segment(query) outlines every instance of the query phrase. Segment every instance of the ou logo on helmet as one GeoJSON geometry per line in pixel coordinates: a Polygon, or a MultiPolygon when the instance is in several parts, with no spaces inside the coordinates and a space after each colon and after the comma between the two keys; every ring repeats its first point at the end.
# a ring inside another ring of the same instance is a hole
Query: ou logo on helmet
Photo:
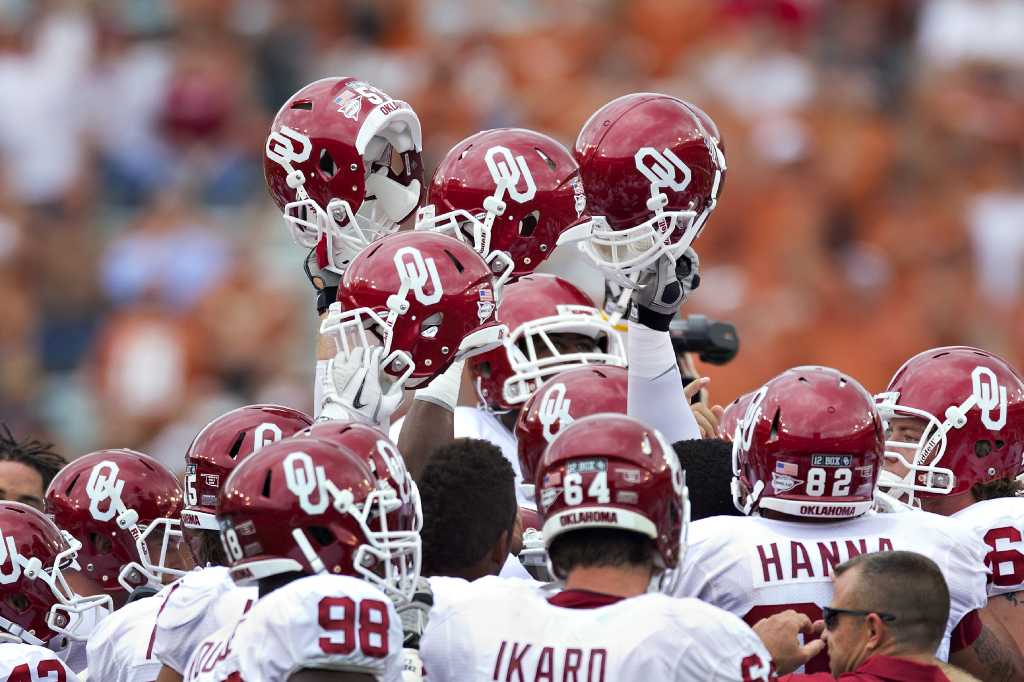
{"type": "Polygon", "coordinates": [[[635,165],[638,171],[650,181],[653,188],[668,188],[678,192],[684,191],[691,181],[691,169],[671,150],[666,148],[660,152],[652,147],[642,147],[635,153],[635,165]],[[681,174],[681,179],[676,178],[681,174]]]}
{"type": "Polygon", "coordinates": [[[402,456],[390,442],[381,439],[377,441],[376,448],[379,455],[385,461],[388,468],[388,473],[398,486],[397,492],[403,503],[407,502],[411,496],[411,490],[410,479],[402,456]]]}
{"type": "Polygon", "coordinates": [[[315,465],[311,456],[305,452],[298,451],[288,454],[283,463],[286,486],[298,498],[300,507],[309,515],[322,515],[333,501],[337,509],[344,509],[352,503],[354,498],[351,491],[338,489],[327,477],[325,469],[322,465],[315,465]],[[313,501],[314,492],[317,500],[313,501]]]}
{"type": "Polygon", "coordinates": [[[972,372],[972,385],[973,399],[981,414],[981,420],[985,427],[991,430],[999,430],[1006,425],[1008,401],[1006,387],[999,385],[996,375],[989,367],[977,366],[972,372]],[[999,409],[997,418],[993,418],[992,410],[999,409]]]}
{"type": "Polygon", "coordinates": [[[1,528],[0,531],[0,584],[8,584],[16,582],[19,578],[21,574],[21,566],[15,537],[11,536],[5,536],[1,528]],[[5,568],[9,560],[12,569],[8,572],[5,568]]]}
{"type": "Polygon", "coordinates": [[[115,462],[105,460],[92,467],[85,489],[90,501],[89,511],[94,519],[101,522],[109,522],[119,511],[118,507],[125,481],[118,479],[119,468],[115,462]],[[104,502],[108,502],[105,509],[100,508],[104,502]]]}
{"type": "Polygon", "coordinates": [[[419,249],[406,245],[395,252],[394,261],[401,285],[400,290],[396,296],[399,301],[404,305],[407,294],[411,291],[418,302],[424,305],[430,305],[438,303],[441,299],[443,294],[443,289],[434,258],[424,258],[419,249]],[[430,286],[430,293],[425,289],[428,282],[430,286]]]}
{"type": "Polygon", "coordinates": [[[283,436],[281,429],[278,425],[271,423],[262,423],[254,430],[254,440],[253,453],[257,452],[268,445],[272,444],[281,440],[283,436]]]}
{"type": "Polygon", "coordinates": [[[533,178],[524,156],[520,155],[514,157],[509,149],[503,146],[495,146],[488,149],[485,155],[485,162],[498,189],[496,196],[500,199],[503,192],[507,192],[510,197],[518,203],[522,203],[532,200],[536,193],[536,186],[533,178]],[[525,186],[521,191],[518,187],[521,179],[525,186]]]}
{"type": "Polygon", "coordinates": [[[561,429],[574,421],[569,412],[571,401],[565,397],[566,387],[564,383],[556,383],[543,396],[538,412],[538,418],[543,426],[543,434],[546,441],[550,443],[561,429]]]}

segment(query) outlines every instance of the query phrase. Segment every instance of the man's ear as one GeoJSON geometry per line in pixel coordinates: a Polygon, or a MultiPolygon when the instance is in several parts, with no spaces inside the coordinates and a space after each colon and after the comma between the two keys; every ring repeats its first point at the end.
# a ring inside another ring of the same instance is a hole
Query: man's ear
{"type": "Polygon", "coordinates": [[[503,530],[493,547],[491,553],[491,557],[492,563],[500,569],[504,564],[510,552],[510,548],[512,543],[512,533],[508,530],[503,530]]]}
{"type": "Polygon", "coordinates": [[[876,650],[880,648],[886,638],[885,630],[886,625],[877,614],[871,613],[865,619],[866,626],[868,630],[868,638],[865,645],[868,650],[876,650]]]}

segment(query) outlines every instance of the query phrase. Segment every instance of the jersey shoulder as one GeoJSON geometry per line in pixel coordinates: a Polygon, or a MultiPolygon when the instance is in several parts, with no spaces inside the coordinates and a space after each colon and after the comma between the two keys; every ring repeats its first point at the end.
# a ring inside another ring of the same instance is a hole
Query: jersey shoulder
{"type": "Polygon", "coordinates": [[[25,679],[34,680],[38,679],[45,680],[51,679],[51,674],[56,673],[55,679],[61,679],[67,682],[79,682],[79,678],[59,657],[56,653],[44,647],[20,643],[2,643],[0,647],[0,679],[7,680],[16,672],[26,673],[25,679]]]}
{"type": "Polygon", "coordinates": [[[1021,527],[1024,523],[1024,499],[1017,497],[984,500],[977,502],[952,515],[952,517],[978,530],[1001,526],[1014,526],[1021,527]]]}
{"type": "Polygon", "coordinates": [[[234,640],[243,679],[285,679],[294,671],[305,668],[345,670],[381,676],[385,680],[400,679],[403,636],[401,622],[393,604],[378,588],[354,577],[323,574],[302,578],[275,590],[258,601],[244,619],[234,640]]]}
{"type": "Polygon", "coordinates": [[[96,674],[103,670],[112,675],[135,664],[137,644],[142,636],[148,640],[152,632],[156,616],[162,602],[158,594],[126,604],[101,620],[89,636],[86,645],[88,668],[95,679],[102,679],[96,674]]]}
{"type": "Polygon", "coordinates": [[[202,617],[209,607],[226,592],[237,589],[230,577],[228,568],[220,566],[211,566],[187,573],[170,586],[170,592],[167,596],[158,618],[158,624],[164,628],[174,628],[186,625],[202,617]]]}

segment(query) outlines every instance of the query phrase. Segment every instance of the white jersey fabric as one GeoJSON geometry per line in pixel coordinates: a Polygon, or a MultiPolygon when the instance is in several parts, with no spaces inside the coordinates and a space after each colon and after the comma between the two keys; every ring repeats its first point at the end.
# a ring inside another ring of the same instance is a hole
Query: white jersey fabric
{"type": "Polygon", "coordinates": [[[10,679],[46,682],[60,680],[64,682],[80,682],[80,678],[60,658],[54,651],[40,646],[18,643],[1,643],[0,648],[0,680],[5,682],[10,679]]]}
{"type": "MultiPolygon", "coordinates": [[[[951,597],[950,617],[938,655],[947,660],[952,630],[967,613],[986,606],[985,546],[968,528],[956,520],[924,512],[881,514],[870,512],[857,518],[827,523],[775,520],[756,517],[712,517],[690,523],[682,575],[676,590],[676,596],[697,598],[733,613],[751,624],[760,619],[790,608],[809,616],[812,621],[822,618],[821,607],[830,603],[833,593],[832,568],[857,554],[891,550],[915,551],[927,556],[937,563],[948,584],[951,597]]],[[[808,664],[808,671],[820,670],[808,664]]]]}
{"type": "Polygon", "coordinates": [[[259,597],[256,587],[237,587],[230,577],[228,567],[212,566],[189,572],[163,591],[162,602],[157,614],[153,654],[160,663],[182,674],[190,657],[202,641],[221,628],[237,623],[259,597]]]}
{"type": "Polygon", "coordinates": [[[174,586],[167,586],[160,593],[125,605],[102,620],[90,635],[87,645],[88,671],[91,679],[107,682],[151,682],[157,678],[162,664],[153,654],[153,646],[155,635],[156,616],[168,591],[174,586]]]}
{"type": "Polygon", "coordinates": [[[419,651],[430,682],[468,682],[498,680],[571,680],[607,682],[770,680],[771,657],[757,636],[735,616],[693,599],[679,600],[659,594],[647,594],[596,608],[568,608],[548,603],[550,593],[519,581],[484,578],[473,582],[464,598],[433,611],[419,651]]]}
{"type": "MultiPolygon", "coordinates": [[[[497,446],[511,465],[515,475],[517,497],[520,505],[535,508],[533,500],[522,493],[520,485],[523,481],[518,456],[517,442],[512,431],[506,428],[494,413],[480,408],[460,406],[455,408],[453,420],[455,438],[473,438],[485,440],[497,446]]],[[[393,442],[397,443],[405,417],[392,423],[389,434],[393,442]]]]}
{"type": "Polygon", "coordinates": [[[988,592],[990,597],[1024,590],[1024,499],[1011,497],[980,501],[951,516],[973,528],[976,534],[987,546],[985,562],[993,573],[989,576],[988,592]]]}
{"type": "Polygon", "coordinates": [[[403,634],[400,620],[390,600],[376,587],[354,577],[322,574],[296,580],[261,598],[239,622],[219,630],[201,643],[189,661],[184,676],[186,682],[225,682],[233,675],[247,682],[281,682],[298,670],[306,668],[358,672],[377,676],[385,682],[401,682],[403,634]]]}

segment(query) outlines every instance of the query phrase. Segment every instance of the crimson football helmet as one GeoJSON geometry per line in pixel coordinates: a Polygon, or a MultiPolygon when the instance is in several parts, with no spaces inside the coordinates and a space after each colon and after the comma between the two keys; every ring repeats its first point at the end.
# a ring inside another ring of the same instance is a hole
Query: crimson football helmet
{"type": "Polygon", "coordinates": [[[734,441],[739,424],[745,413],[754,392],[751,391],[736,398],[725,407],[719,422],[721,437],[730,443],[734,441]]]}
{"type": "Polygon", "coordinates": [[[180,517],[183,528],[219,531],[220,527],[216,519],[216,501],[220,488],[234,467],[245,457],[265,446],[290,436],[312,424],[312,418],[301,412],[284,406],[256,404],[238,408],[216,418],[199,432],[186,453],[185,508],[180,517]]]}
{"type": "Polygon", "coordinates": [[[654,541],[657,551],[657,588],[670,594],[679,576],[689,519],[689,505],[684,473],[675,452],[658,431],[633,418],[620,414],[598,414],[583,418],[562,429],[548,447],[537,469],[535,482],[539,493],[539,507],[544,523],[542,530],[546,549],[561,535],[582,528],[612,528],[640,533],[654,541]]]}
{"type": "Polygon", "coordinates": [[[332,304],[321,327],[321,334],[334,334],[340,352],[350,353],[355,347],[383,345],[385,371],[394,381],[403,383],[411,377],[408,388],[419,388],[444,371],[452,361],[498,346],[506,328],[497,322],[494,313],[504,284],[510,274],[510,260],[500,252],[491,253],[490,263],[499,267],[500,276],[495,276],[490,265],[470,247],[457,239],[436,232],[398,232],[380,239],[355,258],[338,285],[337,305],[332,304]]]}
{"type": "Polygon", "coordinates": [[[12,639],[32,645],[45,646],[56,636],[61,635],[82,640],[89,632],[77,632],[75,627],[83,623],[89,625],[97,619],[82,618],[90,610],[100,608],[112,611],[112,601],[109,595],[82,597],[72,590],[63,574],[63,570],[80,570],[75,557],[82,544],[65,531],[61,531],[46,515],[27,505],[10,501],[0,501],[0,640],[12,639]]]}
{"type": "Polygon", "coordinates": [[[514,263],[513,276],[519,277],[530,273],[551,254],[562,232],[581,221],[586,201],[577,163],[564,146],[548,136],[526,129],[505,128],[480,132],[456,144],[440,163],[429,186],[427,204],[418,215],[416,228],[443,231],[468,242],[485,258],[495,249],[507,253],[514,263]]]}
{"type": "Polygon", "coordinates": [[[417,485],[407,470],[403,457],[386,433],[375,427],[361,423],[341,420],[327,420],[319,422],[300,432],[297,436],[315,438],[330,442],[353,453],[366,463],[374,477],[376,487],[394,489],[402,506],[393,513],[388,523],[395,528],[411,528],[418,533],[423,527],[422,507],[417,485]]]}
{"type": "Polygon", "coordinates": [[[183,505],[182,490],[174,474],[158,461],[147,455],[127,449],[99,450],[73,460],[53,478],[46,493],[46,510],[60,528],[68,532],[83,544],[78,555],[83,567],[83,574],[96,582],[105,592],[119,595],[122,588],[129,593],[141,586],[150,585],[159,588],[167,576],[178,577],[185,573],[168,565],[181,540],[180,517],[183,505]],[[151,545],[160,547],[156,559],[151,557],[151,545]]]}
{"type": "Polygon", "coordinates": [[[326,440],[304,437],[292,437],[264,448],[239,464],[229,477],[218,501],[218,517],[222,526],[221,537],[232,564],[231,576],[241,584],[292,571],[306,574],[331,573],[360,577],[388,593],[411,598],[420,569],[420,536],[412,526],[392,528],[390,523],[403,504],[396,489],[380,485],[364,459],[349,450],[326,440]]]}
{"type": "Polygon", "coordinates": [[[501,411],[514,409],[526,401],[545,380],[560,372],[581,366],[596,365],[625,367],[627,359],[623,334],[593,306],[593,302],[574,285],[554,275],[531,274],[505,287],[497,315],[498,321],[508,326],[509,332],[501,347],[471,358],[469,364],[481,403],[492,409],[501,411]],[[590,351],[561,352],[555,342],[557,334],[579,334],[596,341],[597,348],[590,351]]]}
{"type": "Polygon", "coordinates": [[[514,428],[521,470],[524,481],[533,483],[537,468],[545,449],[554,439],[561,429],[584,417],[599,413],[612,413],[625,414],[627,409],[627,371],[624,367],[612,366],[590,366],[572,369],[561,372],[550,378],[534,392],[521,409],[514,428]]]}
{"type": "Polygon", "coordinates": [[[737,509],[748,515],[765,508],[796,517],[850,519],[864,513],[873,506],[876,484],[883,461],[884,445],[884,425],[869,393],[855,380],[832,368],[804,366],[790,369],[772,379],[752,395],[733,441],[733,499],[737,509]]]}
{"type": "Polygon", "coordinates": [[[316,247],[319,266],[341,273],[358,252],[380,235],[394,231],[421,203],[423,192],[422,144],[420,123],[413,109],[404,101],[394,99],[369,83],[351,77],[320,79],[305,86],[289,98],[275,116],[265,148],[264,171],[268,190],[283,213],[295,242],[307,248],[316,247]],[[400,164],[393,160],[393,152],[401,158],[400,164]]]}
{"type": "Polygon", "coordinates": [[[876,396],[880,412],[891,423],[904,417],[918,420],[920,436],[911,442],[887,440],[886,457],[903,465],[909,472],[903,477],[889,475],[882,481],[891,491],[906,494],[908,499],[969,491],[973,485],[1005,478],[1015,478],[1024,472],[1024,383],[1016,369],[994,354],[973,347],[958,346],[934,348],[914,356],[897,371],[884,392],[876,396]]]}
{"type": "Polygon", "coordinates": [[[699,235],[718,200],[727,166],[719,138],[715,140],[704,121],[711,121],[706,113],[673,96],[651,93],[635,93],[615,99],[596,111],[582,128],[575,145],[575,157],[580,166],[591,221],[588,238],[580,245],[603,271],[626,284],[622,277],[641,271],[664,253],[677,259],[699,235]]]}

